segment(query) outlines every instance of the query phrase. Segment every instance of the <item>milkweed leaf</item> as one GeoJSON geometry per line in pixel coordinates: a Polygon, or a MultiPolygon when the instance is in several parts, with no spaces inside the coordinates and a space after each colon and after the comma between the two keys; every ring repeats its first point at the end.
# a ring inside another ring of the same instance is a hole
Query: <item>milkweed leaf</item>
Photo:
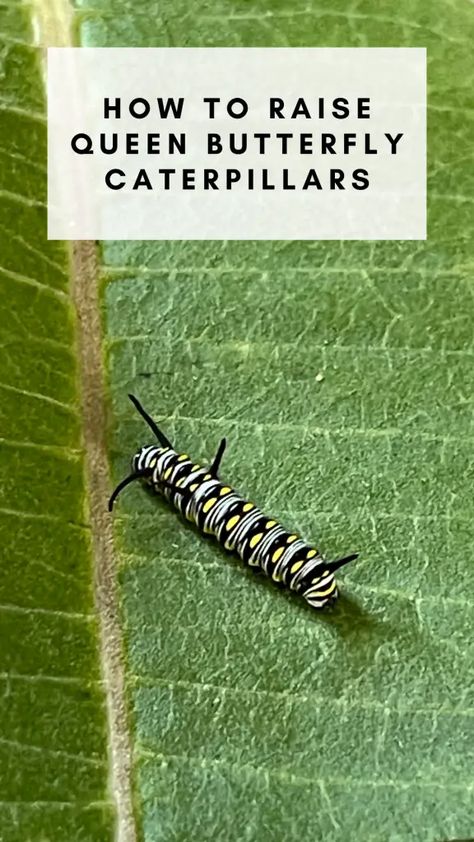
{"type": "Polygon", "coordinates": [[[334,557],[359,549],[361,558],[342,572],[343,596],[334,614],[321,619],[233,561],[138,487],[129,491],[116,515],[131,702],[135,730],[137,791],[145,840],[193,838],[197,827],[203,839],[243,840],[308,839],[406,842],[472,835],[474,807],[471,783],[472,751],[472,527],[472,275],[472,8],[406,0],[390,11],[379,4],[248,2],[161,5],[152,27],[144,6],[114,17],[106,0],[82,26],[83,43],[107,46],[426,46],[428,51],[429,112],[429,234],[427,242],[203,243],[104,243],[102,256],[108,280],[104,293],[110,387],[116,426],[111,448],[114,479],[123,477],[134,449],[148,441],[147,430],[127,406],[126,392],[135,392],[177,445],[200,460],[209,459],[222,435],[229,441],[221,476],[334,557]]]}

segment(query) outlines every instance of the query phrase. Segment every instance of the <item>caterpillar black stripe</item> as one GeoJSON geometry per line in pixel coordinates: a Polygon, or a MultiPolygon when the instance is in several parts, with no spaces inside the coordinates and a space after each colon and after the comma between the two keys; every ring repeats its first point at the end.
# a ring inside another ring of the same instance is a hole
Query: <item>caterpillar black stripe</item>
{"type": "Polygon", "coordinates": [[[137,479],[142,479],[157,492],[162,494],[189,520],[195,523],[203,533],[214,536],[229,551],[235,551],[245,563],[252,567],[259,567],[277,583],[284,585],[301,595],[312,607],[319,609],[334,602],[339,595],[333,572],[356,558],[358,553],[333,561],[326,561],[318,550],[308,545],[296,534],[287,532],[277,521],[266,516],[252,503],[245,500],[228,485],[223,484],[218,477],[219,466],[226,446],[226,439],[222,440],[211,466],[206,468],[194,463],[189,457],[174,450],[171,443],[133,395],[129,395],[131,401],[154,433],[160,445],[143,446],[132,458],[132,473],[117,486],[109,501],[109,512],[113,507],[114,501],[123,488],[137,479]]]}

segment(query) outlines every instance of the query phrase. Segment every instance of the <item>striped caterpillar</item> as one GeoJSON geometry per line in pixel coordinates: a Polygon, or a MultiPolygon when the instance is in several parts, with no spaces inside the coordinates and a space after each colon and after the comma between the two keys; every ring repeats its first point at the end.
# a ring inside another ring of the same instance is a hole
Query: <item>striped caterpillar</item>
{"type": "Polygon", "coordinates": [[[357,557],[357,553],[334,561],[326,561],[319,551],[305,543],[298,535],[287,532],[277,521],[266,516],[252,503],[245,500],[229,486],[219,481],[218,472],[227,441],[222,439],[211,466],[206,468],[194,463],[187,455],[176,452],[167,438],[133,395],[128,396],[155,435],[159,445],[142,446],[132,459],[132,473],[117,485],[109,500],[110,512],[119,493],[130,483],[142,478],[154,491],[163,495],[204,534],[214,536],[227,551],[236,552],[248,566],[261,568],[268,577],[298,593],[314,608],[319,609],[336,601],[338,593],[334,572],[357,557]]]}

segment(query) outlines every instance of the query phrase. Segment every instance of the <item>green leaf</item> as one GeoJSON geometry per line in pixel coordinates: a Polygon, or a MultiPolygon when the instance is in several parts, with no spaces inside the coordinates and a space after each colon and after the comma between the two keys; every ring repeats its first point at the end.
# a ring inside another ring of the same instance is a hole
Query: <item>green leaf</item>
{"type": "Polygon", "coordinates": [[[183,524],[174,513],[136,487],[123,496],[115,518],[118,545],[141,823],[145,839],[294,840],[437,840],[473,835],[473,704],[471,571],[473,455],[472,376],[472,253],[473,11],[469,6],[406,0],[390,10],[371,0],[348,7],[346,3],[211,2],[200,6],[167,2],[116,11],[110,2],[94,0],[80,30],[84,46],[189,46],[427,46],[429,67],[429,237],[425,243],[104,243],[103,252],[108,278],[104,299],[111,397],[117,423],[111,449],[115,479],[127,472],[130,456],[150,435],[125,398],[128,391],[137,393],[177,446],[201,460],[210,459],[222,434],[229,437],[223,477],[332,555],[359,549],[361,559],[342,573],[344,595],[334,615],[322,618],[252,574],[183,524]]]}
{"type": "Polygon", "coordinates": [[[108,760],[104,691],[100,669],[97,620],[94,609],[90,535],[85,499],[80,410],[75,357],[75,325],[70,293],[69,260],[63,245],[46,241],[46,121],[38,50],[31,48],[31,26],[20,6],[2,7],[0,66],[2,85],[0,108],[0,204],[1,264],[0,331],[2,351],[2,371],[0,379],[1,476],[0,497],[0,539],[3,561],[0,582],[0,676],[2,703],[0,710],[0,835],[2,842],[111,840],[115,821],[111,795],[107,792],[108,760]]]}
{"type": "Polygon", "coordinates": [[[429,66],[429,236],[426,243],[103,243],[105,344],[99,348],[94,293],[97,274],[86,245],[72,268],[64,247],[45,238],[46,127],[38,51],[30,47],[32,18],[44,44],[65,30],[71,9],[65,4],[2,7],[0,186],[2,364],[0,529],[5,561],[0,582],[3,704],[0,719],[1,842],[111,840],[117,813],[119,842],[134,842],[126,786],[134,786],[139,840],[218,840],[225,842],[291,840],[405,842],[473,836],[473,705],[471,565],[473,456],[472,375],[472,136],[473,130],[472,7],[406,0],[390,11],[373,1],[323,3],[232,0],[232,4],[112,4],[107,0],[81,0],[73,24],[83,46],[427,46],[429,66]],[[149,435],[125,397],[135,391],[181,449],[209,460],[223,434],[230,440],[222,475],[259,504],[334,556],[359,549],[360,560],[340,574],[343,594],[334,613],[320,616],[199,536],[162,503],[132,486],[117,505],[112,551],[105,517],[106,473],[101,444],[107,434],[114,480],[128,471],[130,455],[149,435]],[[121,693],[120,640],[114,605],[112,552],[117,560],[134,765],[130,775],[121,693]],[[100,353],[105,352],[112,424],[106,431],[100,410],[100,353]]]}

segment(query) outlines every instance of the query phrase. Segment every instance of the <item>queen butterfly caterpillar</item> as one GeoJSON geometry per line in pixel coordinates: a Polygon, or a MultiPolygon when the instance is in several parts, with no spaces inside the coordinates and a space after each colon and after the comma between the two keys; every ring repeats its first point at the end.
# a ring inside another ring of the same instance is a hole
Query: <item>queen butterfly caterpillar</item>
{"type": "Polygon", "coordinates": [[[299,594],[314,608],[320,609],[335,602],[339,594],[333,572],[358,557],[358,553],[333,561],[327,561],[318,550],[306,544],[297,534],[289,533],[274,519],[267,516],[252,503],[245,500],[229,486],[219,481],[218,472],[227,441],[223,438],[209,469],[196,464],[185,454],[179,454],[133,394],[128,396],[156,437],[159,445],[142,446],[132,458],[132,473],[117,485],[110,498],[108,507],[110,512],[118,495],[130,482],[141,479],[156,492],[161,494],[204,534],[214,536],[226,550],[237,553],[249,567],[258,567],[277,584],[287,587],[299,594]]]}

